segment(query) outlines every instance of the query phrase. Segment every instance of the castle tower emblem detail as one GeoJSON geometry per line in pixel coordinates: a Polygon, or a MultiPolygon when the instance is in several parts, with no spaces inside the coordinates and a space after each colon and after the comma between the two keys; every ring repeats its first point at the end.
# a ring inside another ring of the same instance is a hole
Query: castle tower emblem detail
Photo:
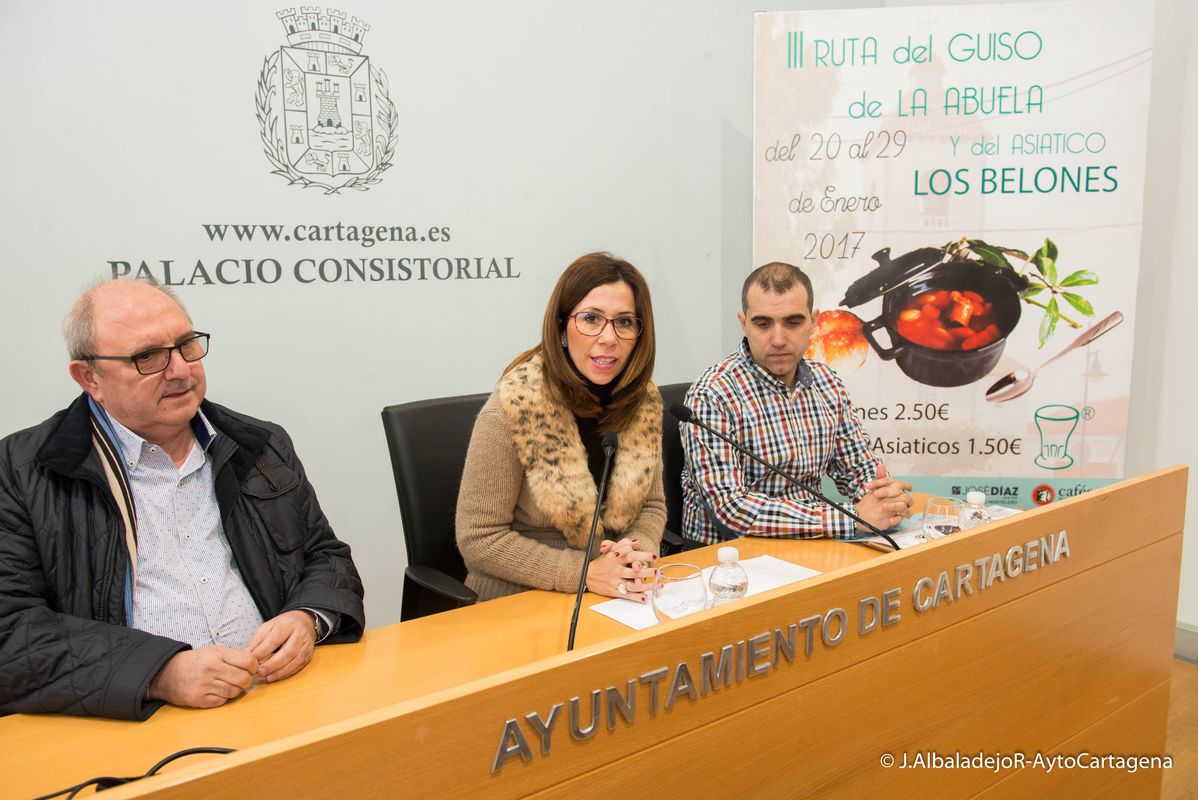
{"type": "Polygon", "coordinates": [[[382,173],[390,167],[397,139],[397,113],[389,97],[387,76],[362,53],[363,41],[371,27],[364,21],[336,9],[302,6],[276,12],[285,32],[286,44],[266,57],[259,79],[256,103],[264,151],[273,168],[272,172],[285,178],[290,184],[323,189],[326,194],[338,194],[344,189],[366,190],[381,180],[382,173]]]}

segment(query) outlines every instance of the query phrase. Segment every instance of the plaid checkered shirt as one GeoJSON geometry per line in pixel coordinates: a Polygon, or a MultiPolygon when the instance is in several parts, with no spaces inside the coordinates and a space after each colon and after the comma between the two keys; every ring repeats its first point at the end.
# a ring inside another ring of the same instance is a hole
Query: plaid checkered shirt
{"type": "MultiPolygon", "coordinates": [[[[742,444],[748,450],[818,491],[822,475],[827,474],[846,497],[857,499],[882,463],[870,454],[868,437],[855,414],[842,380],[824,363],[801,360],[794,390],[754,362],[745,340],[738,351],[703,373],[686,394],[686,404],[698,419],[742,444]]],[[[718,541],[720,529],[726,537],[745,535],[796,538],[853,538],[856,524],[850,517],[814,498],[737,452],[730,445],[696,425],[682,424],[681,434],[686,464],[682,474],[684,501],[683,536],[708,544],[718,541]]]]}

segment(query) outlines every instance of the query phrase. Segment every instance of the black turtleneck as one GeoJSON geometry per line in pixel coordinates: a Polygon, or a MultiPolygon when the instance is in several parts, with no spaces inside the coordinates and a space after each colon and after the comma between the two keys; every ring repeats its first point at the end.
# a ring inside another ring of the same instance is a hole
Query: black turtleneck
{"type": "MultiPolygon", "coordinates": [[[[602,435],[599,431],[599,424],[602,414],[598,417],[587,418],[575,415],[580,438],[586,452],[588,468],[596,484],[601,480],[604,461],[604,454],[602,448],[602,435]]],[[[597,399],[600,406],[605,412],[611,402],[615,380],[608,384],[602,385],[596,384],[583,377],[588,389],[597,399]]]]}

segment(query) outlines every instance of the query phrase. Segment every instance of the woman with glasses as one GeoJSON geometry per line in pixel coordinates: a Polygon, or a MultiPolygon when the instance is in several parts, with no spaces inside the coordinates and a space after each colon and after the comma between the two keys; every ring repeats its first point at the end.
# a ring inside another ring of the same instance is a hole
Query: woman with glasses
{"type": "Polygon", "coordinates": [[[586,588],[599,594],[647,603],[645,580],[652,577],[665,522],[661,451],[662,400],[650,378],[656,354],[650,294],[642,274],[631,264],[606,253],[590,253],[573,262],[559,278],[545,313],[540,343],[510,363],[476,421],[465,464],[457,507],[457,542],[469,572],[466,582],[484,601],[530,588],[575,592],[585,559],[590,559],[586,588]],[[593,553],[585,551],[605,458],[600,440],[609,430],[618,434],[618,447],[613,458],[593,553]]]}

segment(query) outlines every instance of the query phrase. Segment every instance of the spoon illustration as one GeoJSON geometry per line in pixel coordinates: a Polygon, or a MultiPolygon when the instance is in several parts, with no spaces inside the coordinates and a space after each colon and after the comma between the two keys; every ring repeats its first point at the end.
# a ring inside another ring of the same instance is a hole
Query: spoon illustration
{"type": "Polygon", "coordinates": [[[1055,356],[1030,373],[1022,370],[1017,370],[1006,375],[993,384],[986,392],[986,400],[993,402],[1004,402],[1022,395],[1032,387],[1036,374],[1073,350],[1090,343],[1121,323],[1124,318],[1121,312],[1116,311],[1105,318],[1080,335],[1077,339],[1055,356]]]}

